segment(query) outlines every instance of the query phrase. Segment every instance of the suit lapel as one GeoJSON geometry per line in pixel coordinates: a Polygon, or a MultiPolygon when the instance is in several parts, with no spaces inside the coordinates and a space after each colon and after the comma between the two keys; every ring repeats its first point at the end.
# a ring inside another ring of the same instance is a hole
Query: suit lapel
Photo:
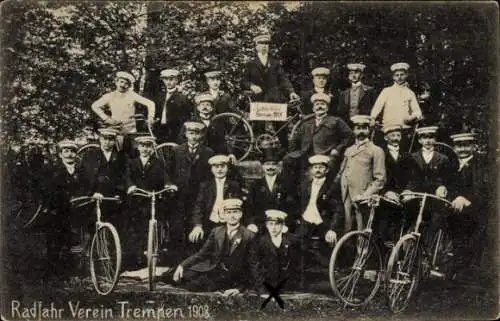
{"type": "MultiPolygon", "coordinates": [[[[270,250],[273,255],[277,256],[277,249],[275,245],[273,243],[271,239],[271,237],[269,233],[266,233],[265,237],[265,241],[270,250]]],[[[284,239],[283,240],[284,242],[284,239]]]]}
{"type": "Polygon", "coordinates": [[[414,157],[418,166],[422,169],[424,166],[425,162],[422,155],[422,151],[420,150],[416,153],[416,157],[414,157]]]}
{"type": "Polygon", "coordinates": [[[223,252],[222,254],[224,243],[224,241],[226,237],[227,232],[227,228],[225,225],[223,228],[219,229],[215,237],[217,244],[219,252],[222,256],[223,252]]]}
{"type": "Polygon", "coordinates": [[[365,94],[365,89],[363,84],[361,84],[360,89],[360,91],[358,101],[358,106],[360,101],[361,103],[361,101],[365,94]]]}
{"type": "Polygon", "coordinates": [[[242,226],[238,227],[238,231],[236,233],[233,237],[231,246],[229,255],[233,255],[232,254],[237,247],[238,247],[242,240],[243,235],[242,230],[242,226]]]}
{"type": "Polygon", "coordinates": [[[358,154],[367,148],[370,143],[371,142],[366,142],[368,143],[365,143],[358,148],[353,148],[353,150],[350,154],[349,156],[354,156],[358,154]]]}

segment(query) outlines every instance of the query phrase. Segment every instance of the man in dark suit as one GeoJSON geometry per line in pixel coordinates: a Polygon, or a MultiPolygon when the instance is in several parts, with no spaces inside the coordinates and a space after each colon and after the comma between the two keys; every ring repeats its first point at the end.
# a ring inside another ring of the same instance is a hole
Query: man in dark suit
{"type": "Polygon", "coordinates": [[[232,180],[227,177],[228,171],[229,157],[224,155],[215,155],[210,158],[208,162],[214,177],[207,181],[200,183],[197,196],[192,211],[192,229],[188,237],[190,242],[196,243],[203,239],[206,233],[216,226],[222,223],[221,216],[223,210],[222,206],[224,198],[241,197],[242,192],[240,184],[236,181],[232,180]]]}
{"type": "MultiPolygon", "coordinates": [[[[168,187],[173,191],[177,190],[176,186],[172,184],[164,165],[158,158],[154,156],[154,145],[155,139],[150,136],[138,136],[136,140],[139,152],[139,156],[128,160],[126,165],[125,176],[127,194],[131,195],[139,188],[149,191],[158,191],[168,187]]],[[[132,195],[129,200],[128,214],[126,216],[123,230],[124,240],[123,248],[133,253],[131,259],[137,259],[137,255],[140,261],[143,252],[146,247],[148,224],[151,209],[151,205],[150,199],[132,195]]],[[[157,202],[157,219],[160,223],[167,224],[169,215],[168,210],[172,211],[175,207],[170,204],[172,193],[168,196],[160,195],[157,202]]]]}
{"type": "MultiPolygon", "coordinates": [[[[125,169],[125,157],[123,153],[118,151],[116,147],[116,138],[118,134],[117,130],[110,128],[101,128],[99,131],[99,139],[100,149],[96,150],[94,149],[84,154],[81,160],[83,187],[85,194],[97,197],[108,197],[119,196],[124,193],[125,183],[123,179],[123,173],[125,169]]],[[[118,206],[116,203],[104,202],[101,206],[102,211],[108,220],[116,224],[118,206]]]]}
{"type": "Polygon", "coordinates": [[[454,278],[463,281],[471,281],[469,268],[474,264],[478,265],[484,248],[484,240],[486,233],[486,229],[488,222],[488,212],[485,199],[488,194],[488,189],[489,185],[487,171],[485,168],[485,162],[474,152],[476,140],[475,135],[470,133],[451,135],[454,145],[454,149],[458,155],[460,164],[458,172],[453,176],[453,182],[450,187],[450,195],[453,200],[452,204],[457,214],[449,217],[448,222],[453,242],[455,255],[454,270],[455,275],[454,278]]]}
{"type": "Polygon", "coordinates": [[[284,231],[287,215],[285,212],[273,209],[269,209],[265,211],[265,224],[267,231],[255,240],[251,252],[252,272],[255,283],[254,288],[261,294],[265,288],[263,284],[266,282],[275,288],[281,282],[286,280],[285,289],[292,289],[299,279],[300,247],[300,243],[297,237],[284,231]]]}
{"type": "MultiPolygon", "coordinates": [[[[285,156],[284,163],[285,173],[299,179],[307,169],[307,161],[310,156],[320,154],[325,155],[329,155],[331,159],[330,165],[333,172],[337,170],[342,155],[345,149],[354,139],[352,131],[344,121],[338,117],[327,115],[331,98],[325,94],[317,93],[312,96],[311,100],[315,117],[305,121],[298,130],[296,135],[292,139],[290,148],[291,152],[285,156]]],[[[292,180],[292,184],[296,185],[296,181],[292,180]]]]}
{"type": "Polygon", "coordinates": [[[203,246],[198,252],[184,260],[177,268],[173,276],[175,282],[183,281],[181,285],[192,291],[212,291],[225,289],[224,295],[235,295],[250,287],[252,283],[250,269],[250,252],[251,244],[254,234],[239,224],[242,216],[242,201],[239,199],[226,199],[223,203],[223,219],[226,225],[215,227],[211,232],[203,246]]]}
{"type": "Polygon", "coordinates": [[[185,249],[185,243],[186,237],[189,232],[187,229],[190,224],[189,217],[193,210],[200,183],[209,180],[212,176],[208,160],[214,155],[214,151],[202,144],[203,131],[205,130],[205,125],[200,122],[190,121],[184,123],[185,133],[187,141],[173,148],[172,152],[168,154],[167,159],[168,172],[173,182],[179,189],[176,210],[171,213],[170,218],[170,226],[171,230],[170,237],[171,248],[175,251],[174,257],[170,254],[169,258],[174,261],[185,249]]]}
{"type": "Polygon", "coordinates": [[[322,155],[314,155],[309,158],[310,170],[310,177],[303,179],[299,186],[298,194],[299,200],[298,211],[295,213],[296,221],[295,233],[302,239],[304,250],[309,251],[315,248],[319,249],[319,255],[318,260],[323,265],[327,260],[331,247],[337,241],[337,229],[343,213],[338,185],[334,183],[334,176],[328,175],[328,164],[330,160],[328,156],[322,155]]]}
{"type": "Polygon", "coordinates": [[[258,35],[254,40],[256,48],[257,56],[246,64],[243,71],[242,82],[242,88],[253,92],[255,101],[272,102],[280,103],[290,100],[297,100],[301,98],[296,94],[290,81],[284,72],[283,69],[278,61],[269,56],[270,35],[258,35]]]}
{"type": "Polygon", "coordinates": [[[265,211],[269,209],[275,209],[284,211],[288,211],[289,207],[293,201],[293,197],[290,186],[288,186],[281,173],[279,163],[281,159],[278,151],[274,149],[266,149],[263,156],[262,162],[262,166],[264,173],[264,177],[256,180],[251,184],[246,204],[248,217],[246,223],[248,224],[247,228],[256,233],[263,229],[265,221],[265,211]]]}
{"type": "Polygon", "coordinates": [[[161,142],[175,142],[178,136],[183,123],[189,119],[193,113],[193,105],[185,95],[181,93],[178,87],[179,81],[179,71],[172,69],[166,69],[161,72],[160,76],[165,86],[165,90],[159,92],[155,100],[156,103],[155,118],[158,121],[154,128],[155,135],[161,142]]]}
{"type": "MultiPolygon", "coordinates": [[[[308,90],[301,93],[302,110],[305,115],[313,114],[313,104],[311,100],[312,95],[319,93],[323,93],[333,98],[331,91],[327,87],[327,80],[330,73],[329,68],[319,67],[312,70],[311,74],[313,78],[312,80],[315,88],[308,90]]],[[[328,113],[331,115],[335,115],[335,108],[330,108],[328,113]]]]}
{"type": "Polygon", "coordinates": [[[376,94],[374,88],[366,85],[362,83],[363,73],[366,66],[361,63],[351,63],[346,65],[349,71],[348,78],[352,86],[340,92],[337,109],[334,113],[336,116],[340,117],[347,123],[349,123],[352,116],[359,115],[370,115],[371,110],[376,99],[376,94]]]}
{"type": "Polygon", "coordinates": [[[232,112],[234,108],[234,103],[229,93],[225,92],[220,89],[221,81],[221,71],[213,70],[205,73],[206,81],[208,86],[208,90],[202,93],[212,95],[214,99],[213,103],[215,111],[215,114],[218,114],[226,112],[232,112]]]}

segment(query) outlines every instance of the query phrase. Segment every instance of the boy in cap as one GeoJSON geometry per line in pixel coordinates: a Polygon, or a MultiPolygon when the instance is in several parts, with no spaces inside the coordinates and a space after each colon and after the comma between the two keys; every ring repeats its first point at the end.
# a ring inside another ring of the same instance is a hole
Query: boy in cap
{"type": "MultiPolygon", "coordinates": [[[[314,87],[311,90],[305,91],[301,94],[301,100],[303,104],[302,106],[302,110],[305,115],[313,114],[313,104],[311,100],[312,95],[319,93],[327,94],[331,99],[333,95],[330,90],[327,86],[328,78],[330,74],[330,69],[322,67],[316,67],[311,72],[313,84],[314,87]]],[[[334,110],[330,109],[328,114],[333,115],[334,110]]]]}
{"type": "Polygon", "coordinates": [[[292,152],[285,156],[284,162],[285,172],[289,173],[295,177],[300,177],[307,167],[307,161],[310,156],[321,154],[331,156],[332,171],[335,171],[344,149],[352,142],[353,138],[352,132],[348,125],[339,117],[328,115],[329,106],[331,99],[327,94],[321,93],[317,93],[311,96],[313,107],[314,117],[303,122],[296,134],[292,139],[290,149],[292,152]]]}
{"type": "Polygon", "coordinates": [[[328,165],[330,160],[328,156],[324,155],[314,155],[308,159],[310,166],[310,176],[301,181],[297,194],[299,197],[299,204],[297,213],[295,233],[302,239],[304,250],[319,247],[320,252],[319,261],[326,262],[327,253],[335,243],[337,239],[337,234],[336,230],[342,211],[340,203],[340,194],[337,187],[334,183],[332,175],[327,175],[329,171],[328,165]]]}
{"type": "Polygon", "coordinates": [[[216,114],[233,111],[234,107],[234,103],[229,93],[225,92],[220,89],[221,83],[221,78],[222,72],[218,70],[213,70],[205,73],[206,81],[208,86],[208,90],[202,93],[211,95],[214,99],[213,103],[216,114]]]}
{"type": "Polygon", "coordinates": [[[351,87],[340,92],[336,114],[336,115],[340,117],[347,123],[349,123],[351,117],[357,115],[369,115],[376,98],[374,88],[366,85],[362,83],[364,72],[366,65],[359,63],[347,63],[348,75],[348,79],[351,85],[351,87]]]}
{"type": "Polygon", "coordinates": [[[90,106],[96,115],[100,117],[106,125],[115,126],[120,126],[120,130],[118,140],[120,146],[127,151],[131,148],[127,135],[131,133],[137,132],[136,123],[132,118],[136,113],[135,103],[146,106],[148,111],[148,121],[152,121],[154,116],[155,106],[154,102],[140,95],[133,90],[133,86],[135,82],[135,78],[132,74],[122,71],[117,72],[115,80],[116,90],[105,94],[90,106]],[[106,109],[109,109],[109,116],[106,109]]]}
{"type": "Polygon", "coordinates": [[[467,269],[473,264],[478,264],[484,249],[484,238],[487,233],[486,228],[488,224],[487,208],[485,199],[487,199],[489,185],[487,171],[485,167],[486,162],[481,159],[475,152],[476,136],[471,133],[463,133],[450,136],[454,145],[454,150],[458,154],[460,166],[458,171],[453,178],[453,182],[450,186],[450,195],[452,200],[452,204],[457,214],[449,217],[448,222],[455,249],[456,258],[454,270],[456,279],[461,279],[465,281],[470,273],[467,269]]]}
{"type": "Polygon", "coordinates": [[[352,209],[355,208],[355,216],[358,230],[363,229],[366,222],[363,221],[363,216],[354,203],[370,197],[371,195],[376,194],[382,189],[386,181],[385,156],[382,149],[369,140],[372,120],[368,115],[356,115],[351,118],[354,134],[356,139],[354,144],[346,149],[344,154],[344,158],[337,176],[337,180],[340,178],[342,197],[345,213],[345,233],[349,232],[352,228],[352,209]]]}
{"type": "MultiPolygon", "coordinates": [[[[170,192],[177,191],[177,186],[173,185],[164,166],[162,161],[155,156],[154,148],[155,138],[148,136],[140,136],[135,138],[138,148],[139,156],[128,160],[126,164],[125,175],[126,194],[131,195],[139,188],[149,191],[158,191],[169,187],[170,192]]],[[[138,254],[140,261],[143,252],[146,247],[146,238],[143,236],[147,235],[148,222],[150,215],[150,200],[147,198],[131,196],[129,200],[129,215],[125,219],[126,221],[123,235],[127,236],[124,242],[123,248],[131,251],[132,256],[131,259],[136,259],[138,254]]],[[[157,210],[157,220],[163,223],[168,219],[165,214],[166,210],[157,210]]],[[[174,206],[166,206],[165,202],[165,198],[161,197],[157,203],[158,209],[172,208],[174,206]]]]}
{"type": "Polygon", "coordinates": [[[172,212],[171,229],[172,233],[170,238],[173,244],[175,249],[184,250],[186,237],[189,232],[187,229],[189,222],[188,217],[191,215],[198,191],[200,182],[208,181],[211,177],[211,170],[208,161],[214,154],[214,151],[202,143],[204,135],[205,125],[197,121],[189,121],[184,123],[186,142],[183,143],[173,148],[171,153],[167,154],[167,160],[168,172],[174,184],[179,187],[178,200],[176,210],[172,212]]]}
{"type": "Polygon", "coordinates": [[[393,64],[390,68],[393,75],[394,84],[382,90],[374,104],[370,114],[374,122],[380,114],[382,117],[382,125],[394,124],[401,125],[403,136],[402,146],[405,150],[408,145],[410,130],[414,122],[422,119],[422,112],[415,94],[408,86],[407,83],[409,64],[402,62],[393,64]]]}
{"type": "Polygon", "coordinates": [[[292,194],[290,190],[290,186],[287,185],[281,172],[280,164],[281,158],[277,149],[265,149],[262,159],[262,165],[264,177],[256,180],[251,184],[246,204],[248,217],[247,224],[248,229],[256,233],[261,230],[264,226],[265,215],[264,214],[267,209],[277,209],[287,211],[293,199],[292,194]]]}
{"type": "Polygon", "coordinates": [[[159,138],[159,143],[168,142],[175,142],[177,139],[183,123],[189,119],[192,116],[194,108],[190,100],[181,91],[178,86],[180,74],[178,70],[174,69],[166,69],[161,71],[160,78],[164,86],[159,90],[155,100],[156,102],[156,109],[154,117],[157,121],[155,128],[155,136],[159,138]]]}
{"type": "Polygon", "coordinates": [[[269,209],[265,211],[265,226],[267,231],[255,240],[252,247],[251,252],[252,272],[255,283],[255,288],[259,293],[263,293],[265,281],[273,287],[278,286],[282,281],[286,280],[286,288],[290,289],[292,284],[298,280],[298,270],[299,264],[300,246],[298,238],[293,235],[285,232],[287,213],[274,209],[269,209]]]}
{"type": "Polygon", "coordinates": [[[213,175],[210,179],[199,184],[198,192],[192,213],[192,221],[193,227],[188,237],[191,243],[196,243],[203,239],[206,233],[218,224],[223,223],[221,220],[222,207],[224,199],[234,197],[240,197],[242,193],[241,187],[239,183],[227,177],[229,167],[228,167],[230,160],[228,156],[219,154],[211,157],[208,161],[213,175]]]}
{"type": "Polygon", "coordinates": [[[240,221],[242,217],[242,201],[239,199],[226,199],[222,204],[223,209],[222,218],[225,224],[212,229],[206,241],[200,250],[183,261],[176,269],[172,279],[176,282],[181,282],[181,286],[193,291],[208,291],[225,290],[223,294],[228,296],[237,294],[250,287],[252,283],[250,269],[250,247],[254,234],[241,225],[240,221]]]}
{"type": "Polygon", "coordinates": [[[267,34],[262,34],[254,38],[256,53],[256,57],[245,65],[242,78],[242,89],[252,91],[254,95],[253,100],[258,101],[279,103],[291,100],[299,100],[300,98],[296,93],[290,81],[284,72],[279,62],[273,58],[269,56],[269,45],[271,40],[271,36],[267,34]]]}

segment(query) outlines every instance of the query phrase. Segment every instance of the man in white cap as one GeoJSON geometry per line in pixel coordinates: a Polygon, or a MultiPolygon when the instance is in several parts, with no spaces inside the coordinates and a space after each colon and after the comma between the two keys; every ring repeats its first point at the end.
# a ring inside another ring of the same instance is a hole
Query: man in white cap
{"type": "Polygon", "coordinates": [[[454,273],[457,273],[455,279],[463,281],[467,281],[471,280],[469,268],[474,264],[478,266],[484,249],[484,241],[488,224],[488,216],[487,199],[488,191],[491,187],[485,166],[488,163],[482,159],[475,153],[476,135],[472,133],[462,133],[450,136],[453,141],[455,151],[458,155],[460,164],[458,172],[454,176],[453,182],[450,187],[450,194],[453,206],[457,214],[449,217],[448,221],[455,250],[454,273]]]}
{"type": "MultiPolygon", "coordinates": [[[[311,101],[311,96],[317,93],[322,93],[326,94],[332,98],[333,96],[330,90],[327,86],[328,78],[330,74],[330,69],[323,67],[317,67],[311,71],[313,86],[313,88],[307,91],[301,92],[302,110],[305,115],[312,114],[313,112],[313,104],[311,101]]],[[[329,108],[329,114],[333,115],[334,110],[329,108]]]]}
{"type": "Polygon", "coordinates": [[[299,100],[300,98],[296,93],[290,81],[281,66],[280,62],[269,56],[269,45],[271,41],[271,36],[267,34],[263,34],[255,37],[254,39],[257,56],[246,64],[243,71],[242,80],[242,89],[249,90],[254,94],[253,100],[258,101],[282,103],[291,100],[299,100]]]}
{"type": "Polygon", "coordinates": [[[329,105],[332,99],[327,94],[321,93],[312,95],[311,100],[313,107],[314,117],[303,122],[296,134],[291,141],[290,148],[291,152],[285,156],[284,163],[284,170],[286,174],[299,179],[308,166],[307,161],[310,156],[321,154],[331,156],[332,171],[336,171],[340,159],[345,149],[353,141],[353,135],[351,130],[347,124],[339,117],[328,115],[329,105]]]}
{"type": "Polygon", "coordinates": [[[154,117],[157,121],[155,127],[155,136],[159,138],[159,143],[168,142],[175,142],[178,137],[179,133],[184,122],[188,120],[192,116],[194,108],[192,103],[187,96],[183,94],[179,88],[179,84],[180,72],[175,69],[166,69],[161,71],[160,78],[164,86],[158,92],[156,95],[156,108],[154,117]]]}
{"type": "Polygon", "coordinates": [[[228,167],[230,160],[228,156],[219,154],[211,157],[208,161],[213,175],[213,177],[199,184],[198,192],[191,215],[193,228],[189,234],[188,238],[191,243],[199,243],[211,229],[219,224],[224,223],[221,219],[222,207],[224,199],[234,197],[239,197],[243,194],[239,182],[229,179],[227,176],[229,169],[228,167]]]}
{"type": "Polygon", "coordinates": [[[264,293],[264,281],[274,287],[278,286],[282,281],[286,280],[285,289],[293,288],[292,284],[298,280],[298,274],[300,251],[299,239],[294,235],[285,232],[287,213],[274,209],[269,209],[265,211],[265,224],[266,230],[264,234],[255,239],[251,251],[252,272],[255,283],[254,288],[260,293],[264,293]]]}
{"type": "Polygon", "coordinates": [[[295,232],[302,240],[305,250],[309,251],[314,248],[319,247],[320,252],[320,256],[317,257],[320,264],[326,262],[328,254],[337,240],[337,226],[342,213],[342,209],[339,190],[333,180],[334,176],[328,175],[329,171],[328,166],[330,160],[328,156],[324,155],[315,155],[308,158],[309,166],[310,176],[303,179],[299,185],[297,193],[299,200],[295,232]]]}
{"type": "Polygon", "coordinates": [[[130,147],[129,141],[125,142],[124,139],[128,139],[126,135],[137,132],[136,123],[133,117],[136,113],[136,103],[147,107],[147,117],[148,121],[152,121],[155,113],[155,103],[152,101],[140,95],[133,90],[133,86],[135,82],[135,77],[127,72],[122,71],[117,72],[115,80],[116,90],[105,94],[92,104],[91,108],[106,125],[119,126],[120,130],[118,138],[118,144],[128,151],[130,147]]]}
{"type": "MultiPolygon", "coordinates": [[[[210,167],[208,160],[214,155],[214,151],[202,143],[206,128],[204,124],[198,121],[189,121],[184,123],[186,142],[174,147],[171,152],[166,155],[167,159],[166,162],[168,168],[168,172],[174,184],[179,187],[176,210],[171,213],[171,235],[170,240],[173,245],[171,248],[185,251],[185,242],[191,227],[187,218],[191,216],[196,199],[200,182],[209,180],[212,176],[210,167]]],[[[175,259],[171,254],[169,257],[173,262],[175,259]]]]}
{"type": "Polygon", "coordinates": [[[250,267],[250,249],[254,234],[241,225],[240,222],[243,214],[242,209],[242,201],[239,199],[225,199],[222,205],[223,209],[221,216],[225,224],[212,229],[203,246],[198,252],[192,255],[179,264],[173,275],[174,282],[179,282],[181,286],[193,291],[209,291],[224,290],[224,295],[229,296],[237,294],[251,287],[252,281],[250,267]]]}
{"type": "Polygon", "coordinates": [[[347,63],[348,77],[351,87],[340,92],[337,109],[334,114],[343,119],[346,123],[350,123],[350,117],[361,114],[362,115],[369,115],[375,101],[376,97],[375,91],[373,87],[363,84],[362,81],[366,66],[362,63],[347,63]]]}
{"type": "Polygon", "coordinates": [[[150,191],[158,191],[169,187],[169,197],[164,197],[158,200],[157,218],[159,222],[164,222],[168,219],[167,208],[174,208],[171,197],[176,190],[177,192],[177,186],[173,185],[162,161],[155,156],[154,149],[155,139],[150,136],[139,136],[135,138],[139,152],[139,157],[128,159],[125,172],[126,189],[126,193],[131,195],[130,202],[130,207],[128,213],[124,219],[125,221],[123,231],[120,235],[124,234],[123,248],[131,252],[130,262],[125,262],[133,265],[140,264],[143,257],[143,252],[146,247],[146,238],[148,227],[148,219],[150,215],[150,199],[135,197],[132,195],[138,188],[150,191]]]}
{"type": "Polygon", "coordinates": [[[214,99],[213,103],[215,111],[215,114],[218,114],[226,112],[232,112],[234,108],[234,103],[229,93],[224,91],[220,88],[221,84],[221,80],[222,72],[218,70],[210,70],[205,73],[206,82],[208,86],[208,90],[202,93],[211,95],[214,99]]]}
{"type": "Polygon", "coordinates": [[[356,140],[354,144],[346,149],[344,154],[344,158],[337,176],[337,180],[340,178],[342,198],[344,204],[345,218],[345,233],[349,232],[352,228],[353,219],[352,214],[353,207],[354,207],[357,229],[361,230],[365,227],[366,221],[359,209],[363,208],[354,205],[354,203],[368,198],[372,195],[378,193],[383,187],[386,181],[385,156],[382,149],[369,140],[372,120],[370,116],[366,115],[357,115],[350,118],[353,125],[353,129],[356,140]]]}

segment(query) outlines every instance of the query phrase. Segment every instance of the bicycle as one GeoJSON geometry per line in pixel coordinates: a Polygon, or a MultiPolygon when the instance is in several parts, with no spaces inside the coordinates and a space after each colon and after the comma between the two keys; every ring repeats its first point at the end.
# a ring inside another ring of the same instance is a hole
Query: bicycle
{"type": "Polygon", "coordinates": [[[432,194],[415,192],[405,192],[400,195],[407,202],[414,199],[420,200],[419,210],[415,225],[410,233],[403,235],[398,241],[392,250],[388,261],[386,277],[387,301],[392,312],[397,313],[404,311],[417,290],[421,279],[425,279],[433,274],[440,276],[440,272],[433,272],[444,266],[447,262],[447,257],[449,254],[449,238],[446,232],[442,228],[435,234],[429,247],[424,246],[421,236],[420,228],[423,221],[423,215],[426,204],[429,199],[437,200],[447,207],[451,207],[451,202],[432,194]]]}
{"type": "Polygon", "coordinates": [[[73,204],[80,201],[87,201],[75,207],[79,207],[95,202],[96,216],[97,216],[95,233],[92,239],[90,250],[90,270],[92,282],[97,293],[101,295],[107,295],[112,292],[117,282],[120,273],[122,253],[120,239],[115,227],[110,223],[101,221],[101,210],[100,206],[102,201],[113,201],[118,202],[121,200],[117,197],[107,197],[99,198],[92,196],[84,196],[71,199],[70,202],[73,204]]]}
{"type": "Polygon", "coordinates": [[[166,191],[171,191],[175,190],[171,187],[167,187],[159,191],[147,191],[143,189],[137,188],[131,195],[139,196],[151,199],[151,216],[148,225],[148,230],[147,249],[146,253],[147,257],[148,275],[149,290],[152,291],[154,290],[154,283],[156,268],[158,261],[159,243],[165,239],[166,231],[167,228],[163,226],[160,229],[161,234],[159,238],[158,233],[158,223],[156,219],[156,196],[166,191]]]}
{"type": "Polygon", "coordinates": [[[334,248],[330,259],[329,268],[329,276],[331,288],[336,296],[341,299],[345,306],[364,306],[374,297],[378,290],[384,273],[384,264],[379,244],[375,238],[372,228],[376,210],[380,205],[381,200],[395,207],[401,207],[400,203],[383,196],[373,195],[366,199],[355,204],[366,204],[370,208],[368,220],[366,226],[363,230],[357,230],[349,232],[342,237],[337,243],[334,248]]]}
{"type": "MultiPolygon", "coordinates": [[[[248,112],[235,113],[237,112],[227,112],[215,115],[211,120],[210,125],[219,128],[224,128],[224,139],[232,154],[236,156],[237,160],[241,161],[248,157],[254,150],[258,153],[262,153],[263,148],[276,147],[279,143],[279,134],[283,131],[288,129],[291,124],[296,125],[302,122],[303,113],[300,106],[301,104],[299,100],[293,100],[281,105],[282,110],[297,110],[290,116],[286,116],[286,120],[284,120],[284,124],[275,130],[270,128],[271,122],[265,121],[267,129],[261,134],[256,137],[252,125],[248,122],[253,122],[258,120],[247,120],[246,118],[251,114],[248,112]]],[[[259,102],[253,102],[251,98],[252,91],[245,91],[242,95],[248,102],[251,109],[253,104],[259,102]]]]}

